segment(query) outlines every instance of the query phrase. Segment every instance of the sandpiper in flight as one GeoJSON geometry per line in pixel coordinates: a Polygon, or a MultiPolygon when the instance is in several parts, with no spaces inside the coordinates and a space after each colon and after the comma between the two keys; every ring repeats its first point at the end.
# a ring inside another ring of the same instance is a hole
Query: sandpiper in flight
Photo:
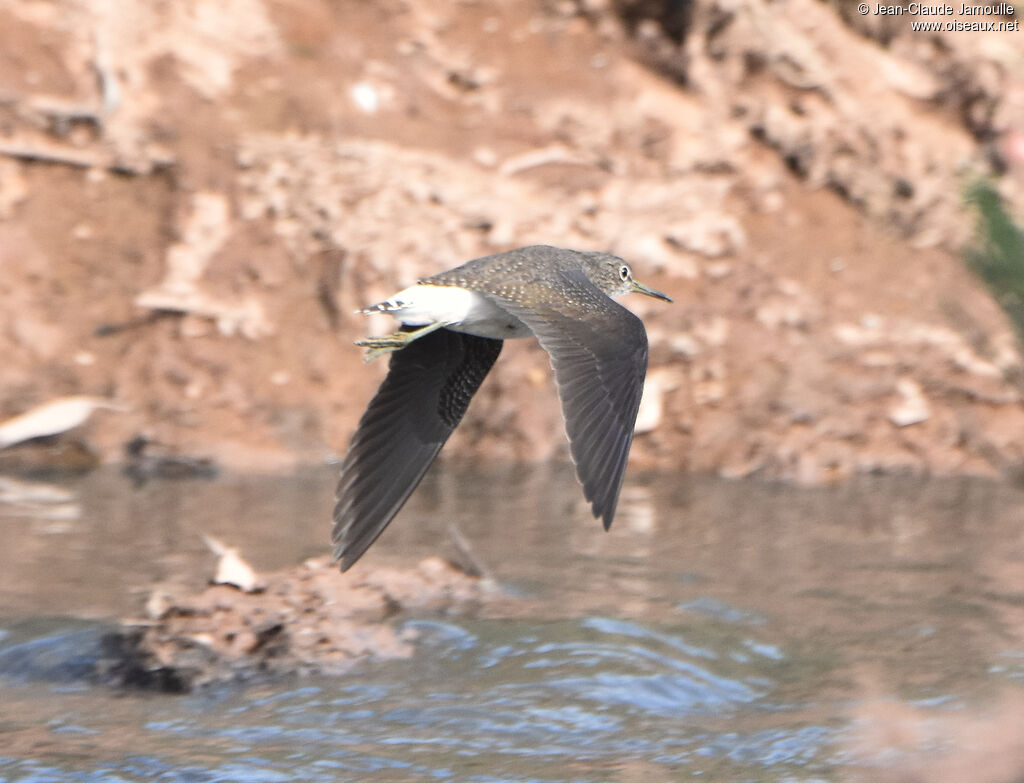
{"type": "Polygon", "coordinates": [[[648,341],[641,320],[611,299],[634,291],[671,302],[668,296],[634,280],[629,265],[617,256],[600,252],[582,252],[546,246],[530,246],[480,258],[425,279],[362,313],[388,312],[402,323],[397,333],[356,342],[367,349],[367,360],[391,352],[388,374],[359,422],[342,466],[333,518],[334,555],[346,571],[376,539],[406,501],[462,417],[472,397],[497,358],[505,339],[535,335],[550,356],[577,475],[595,516],[608,528],[612,522],[625,470],[648,361],[648,341]]]}

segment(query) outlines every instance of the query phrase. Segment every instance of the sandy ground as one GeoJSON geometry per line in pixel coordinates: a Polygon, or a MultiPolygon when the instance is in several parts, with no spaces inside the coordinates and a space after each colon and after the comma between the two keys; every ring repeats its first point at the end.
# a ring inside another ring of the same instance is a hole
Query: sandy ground
{"type": "MultiPolygon", "coordinates": [[[[971,177],[989,175],[1014,208],[1024,189],[1024,48],[1018,34],[925,34],[806,0],[706,2],[678,19],[656,4],[554,3],[298,2],[271,0],[115,6],[96,2],[0,3],[0,416],[15,416],[62,397],[83,395],[113,403],[55,442],[16,444],[0,453],[0,465],[112,462],[146,455],[200,457],[229,468],[275,470],[337,457],[385,368],[383,361],[365,366],[353,340],[391,325],[351,313],[422,276],[483,254],[532,243],[613,250],[630,260],[640,279],[675,296],[676,305],[629,300],[649,326],[652,362],[633,457],[637,465],[822,482],[872,470],[990,474],[1015,469],[1024,458],[1019,351],[1005,317],[959,260],[974,223],[961,198],[971,177]]],[[[533,342],[510,344],[447,450],[464,456],[527,459],[564,458],[566,450],[547,358],[533,342]]]]}

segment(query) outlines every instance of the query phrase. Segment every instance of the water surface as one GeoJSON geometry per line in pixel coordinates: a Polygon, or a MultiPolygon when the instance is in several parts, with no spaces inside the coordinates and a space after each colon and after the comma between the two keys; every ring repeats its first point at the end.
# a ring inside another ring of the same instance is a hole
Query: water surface
{"type": "Polygon", "coordinates": [[[181,696],[113,692],[80,680],[104,622],[138,613],[153,584],[200,586],[213,567],[203,533],[236,547],[260,569],[287,567],[326,551],[334,472],[312,470],[295,477],[229,476],[210,482],[153,482],[137,489],[113,471],[68,481],[79,514],[0,513],[5,543],[0,556],[0,781],[399,781],[942,780],[1013,780],[1024,768],[1018,727],[1024,720],[1024,491],[994,481],[876,478],[820,489],[664,475],[631,475],[610,534],[589,516],[568,470],[494,467],[485,471],[443,462],[364,560],[365,564],[411,564],[430,554],[455,555],[453,525],[504,590],[523,599],[471,617],[395,617],[421,634],[418,652],[411,660],[366,664],[346,678],[290,678],[181,696]],[[1005,770],[982,760],[1000,758],[1005,770]]]}

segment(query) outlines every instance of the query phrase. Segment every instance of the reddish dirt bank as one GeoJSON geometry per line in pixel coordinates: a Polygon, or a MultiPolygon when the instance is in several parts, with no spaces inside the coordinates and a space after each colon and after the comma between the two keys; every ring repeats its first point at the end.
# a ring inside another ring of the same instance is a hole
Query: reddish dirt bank
{"type": "MultiPolygon", "coordinates": [[[[653,360],[633,459],[647,466],[780,476],[814,484],[866,470],[993,473],[1019,465],[1024,457],[1019,351],[998,307],[962,267],[958,255],[972,228],[960,196],[971,176],[993,174],[1010,204],[1021,205],[1024,72],[1019,36],[918,34],[808,0],[705,2],[684,19],[662,15],[658,4],[553,3],[285,2],[238,0],[213,6],[191,1],[110,11],[100,4],[14,4],[0,10],[0,415],[8,417],[65,394],[112,399],[127,410],[98,412],[69,436],[102,461],[120,461],[125,445],[141,434],[169,454],[200,455],[239,469],[276,469],[337,455],[385,367],[380,361],[365,368],[352,340],[387,326],[350,313],[419,277],[485,253],[534,242],[613,250],[630,259],[639,278],[676,297],[676,305],[630,301],[649,326],[653,360]]],[[[465,456],[540,459],[565,453],[560,418],[545,354],[525,341],[509,346],[448,448],[465,456]]],[[[53,458],[50,445],[29,444],[0,452],[2,466],[53,458]]]]}

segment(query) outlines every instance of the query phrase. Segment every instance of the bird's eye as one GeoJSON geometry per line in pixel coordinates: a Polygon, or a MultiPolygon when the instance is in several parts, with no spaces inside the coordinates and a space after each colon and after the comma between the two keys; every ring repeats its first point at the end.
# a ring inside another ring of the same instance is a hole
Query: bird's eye
{"type": "Polygon", "coordinates": [[[628,281],[631,275],[629,267],[624,265],[619,268],[619,275],[622,281],[628,281]]]}

